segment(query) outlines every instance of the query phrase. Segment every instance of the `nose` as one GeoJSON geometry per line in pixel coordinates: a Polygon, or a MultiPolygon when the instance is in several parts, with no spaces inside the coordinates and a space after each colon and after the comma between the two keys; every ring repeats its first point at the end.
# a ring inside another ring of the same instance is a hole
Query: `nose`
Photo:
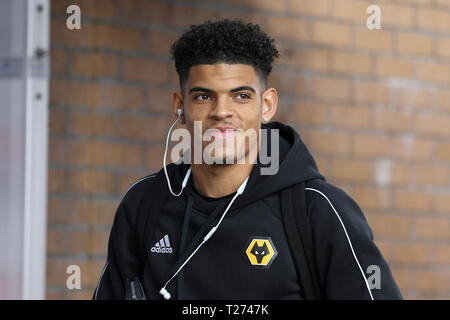
{"type": "Polygon", "coordinates": [[[228,100],[228,97],[219,97],[216,101],[212,107],[210,111],[209,116],[215,120],[219,121],[232,116],[233,114],[233,109],[231,104],[228,100]]]}

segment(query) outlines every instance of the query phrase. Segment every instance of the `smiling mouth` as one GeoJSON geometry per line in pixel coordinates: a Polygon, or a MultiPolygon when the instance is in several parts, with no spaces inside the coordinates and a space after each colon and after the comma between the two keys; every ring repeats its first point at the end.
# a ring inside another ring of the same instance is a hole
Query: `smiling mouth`
{"type": "Polygon", "coordinates": [[[240,133],[240,130],[233,127],[227,126],[219,126],[208,129],[205,133],[204,133],[206,137],[211,138],[211,137],[215,137],[215,139],[227,139],[231,137],[233,137],[240,133]]]}

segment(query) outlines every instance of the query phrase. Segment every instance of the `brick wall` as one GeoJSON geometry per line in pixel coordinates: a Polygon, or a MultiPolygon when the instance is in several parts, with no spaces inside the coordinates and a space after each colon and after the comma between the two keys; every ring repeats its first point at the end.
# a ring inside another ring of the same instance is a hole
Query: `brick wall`
{"type": "Polygon", "coordinates": [[[168,54],[169,46],[189,24],[235,16],[258,24],[275,39],[281,55],[269,79],[269,84],[278,90],[280,97],[278,119],[296,127],[314,156],[327,180],[348,192],[362,208],[374,232],[376,243],[389,262],[405,299],[450,298],[450,0],[301,0],[146,1],[142,0],[52,0],[51,39],[52,78],[51,82],[49,167],[47,297],[51,299],[83,299],[91,297],[105,261],[107,239],[117,205],[127,188],[137,179],[161,168],[164,137],[170,124],[171,93],[178,89],[178,78],[168,54]],[[80,265],[82,273],[82,290],[67,290],[65,286],[67,265],[80,265]],[[70,31],[65,27],[68,4],[79,4],[82,14],[82,29],[70,31]],[[368,30],[366,8],[373,3],[381,7],[381,30],[368,30]]]}

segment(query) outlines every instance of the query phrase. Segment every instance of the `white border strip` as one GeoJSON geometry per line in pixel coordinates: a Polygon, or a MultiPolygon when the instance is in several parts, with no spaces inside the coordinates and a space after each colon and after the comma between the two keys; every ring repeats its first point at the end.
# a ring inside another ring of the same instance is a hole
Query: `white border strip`
{"type": "Polygon", "coordinates": [[[355,260],[360,270],[365,283],[372,301],[373,300],[374,300],[368,283],[364,273],[354,251],[351,241],[344,225],[339,215],[334,207],[326,195],[325,195],[320,191],[316,189],[312,188],[305,188],[305,190],[309,190],[314,191],[322,195],[328,202],[332,208],[334,212],[338,218],[344,231],[346,236],[352,252],[355,260]]]}
{"type": "MultiPolygon", "coordinates": [[[[46,250],[47,212],[48,134],[48,74],[35,77],[33,71],[36,66],[33,61],[36,48],[49,52],[49,45],[50,5],[49,0],[25,0],[24,4],[26,19],[26,48],[24,56],[25,61],[24,86],[26,122],[25,137],[24,214],[22,299],[27,300],[45,299],[46,281],[46,250]],[[42,12],[37,11],[37,5],[42,5],[42,12]],[[42,97],[36,100],[35,95],[39,92],[42,97]]],[[[40,59],[46,60],[48,56],[40,59]]],[[[43,66],[45,61],[40,61],[43,66]]]]}

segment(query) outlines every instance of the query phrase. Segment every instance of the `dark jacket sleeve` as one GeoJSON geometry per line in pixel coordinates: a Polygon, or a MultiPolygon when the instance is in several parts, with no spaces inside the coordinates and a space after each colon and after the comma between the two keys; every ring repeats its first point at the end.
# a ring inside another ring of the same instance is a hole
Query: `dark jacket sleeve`
{"type": "Polygon", "coordinates": [[[366,299],[370,300],[389,299],[403,299],[394,279],[388,264],[375,244],[373,238],[373,234],[362,211],[355,201],[342,190],[323,181],[319,186],[307,188],[308,205],[313,233],[317,267],[321,284],[327,299],[366,299]]]}
{"type": "Polygon", "coordinates": [[[142,269],[142,262],[140,258],[140,253],[137,245],[135,227],[137,214],[143,197],[143,190],[145,190],[145,183],[141,183],[129,189],[120,203],[116,212],[109,238],[108,247],[107,260],[101,274],[96,288],[93,295],[93,300],[112,299],[132,299],[137,296],[138,300],[144,294],[138,278],[142,269]]]}

